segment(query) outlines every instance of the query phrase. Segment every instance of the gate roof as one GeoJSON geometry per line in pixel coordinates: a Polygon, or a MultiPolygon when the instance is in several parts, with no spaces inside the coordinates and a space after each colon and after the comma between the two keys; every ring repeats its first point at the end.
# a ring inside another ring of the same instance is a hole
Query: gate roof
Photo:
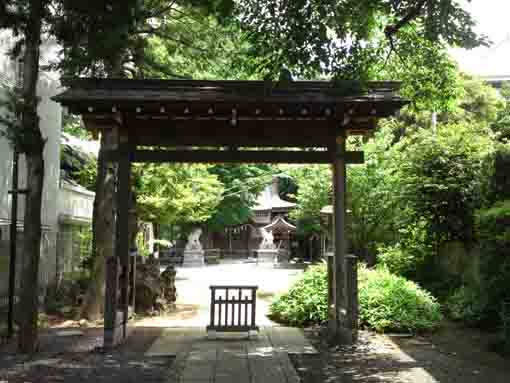
{"type": "Polygon", "coordinates": [[[390,116],[408,102],[398,95],[399,82],[370,82],[361,87],[355,82],[297,81],[293,82],[243,81],[164,80],[82,79],[64,80],[67,90],[53,99],[70,108],[71,112],[82,115],[88,129],[95,130],[116,124],[129,131],[130,139],[137,146],[183,146],[206,147],[217,146],[254,147],[328,147],[334,143],[334,139],[343,129],[348,134],[368,134],[375,128],[377,119],[390,116]]]}

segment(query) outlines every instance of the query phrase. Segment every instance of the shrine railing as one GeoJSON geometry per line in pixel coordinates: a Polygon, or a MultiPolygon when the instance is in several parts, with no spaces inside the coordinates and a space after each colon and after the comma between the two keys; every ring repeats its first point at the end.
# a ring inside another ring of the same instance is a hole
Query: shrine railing
{"type": "Polygon", "coordinates": [[[259,286],[210,286],[211,292],[210,324],[207,327],[207,331],[227,332],[242,332],[254,330],[258,330],[256,323],[256,293],[259,286]]]}

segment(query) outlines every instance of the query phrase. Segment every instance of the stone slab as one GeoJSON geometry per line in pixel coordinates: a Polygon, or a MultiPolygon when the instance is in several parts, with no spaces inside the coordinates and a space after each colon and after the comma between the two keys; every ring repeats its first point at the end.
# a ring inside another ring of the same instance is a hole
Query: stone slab
{"type": "Polygon", "coordinates": [[[191,351],[193,344],[206,338],[206,333],[204,329],[199,327],[179,328],[167,328],[158,338],[147,351],[144,355],[149,356],[163,356],[172,355],[174,356],[180,353],[188,353],[191,351]]]}
{"type": "Polygon", "coordinates": [[[61,337],[66,337],[79,336],[83,336],[84,334],[82,331],[78,330],[64,330],[62,331],[58,331],[56,334],[56,336],[61,337]]]}
{"type": "Polygon", "coordinates": [[[257,255],[257,263],[273,263],[277,262],[278,250],[274,249],[276,250],[258,250],[256,251],[257,255]]]}
{"type": "Polygon", "coordinates": [[[280,352],[300,354],[318,354],[318,352],[315,348],[306,338],[302,330],[298,328],[281,326],[269,326],[264,328],[264,332],[266,332],[273,347],[280,352]]]}
{"type": "Polygon", "coordinates": [[[196,250],[194,251],[184,251],[182,266],[185,267],[197,267],[204,266],[205,264],[205,252],[202,250],[196,250]]]}

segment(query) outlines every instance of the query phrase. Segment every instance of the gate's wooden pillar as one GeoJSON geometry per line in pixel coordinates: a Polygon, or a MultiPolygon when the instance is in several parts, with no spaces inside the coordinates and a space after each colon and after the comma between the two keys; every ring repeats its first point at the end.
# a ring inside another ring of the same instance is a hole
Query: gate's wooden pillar
{"type": "MultiPolygon", "coordinates": [[[[119,287],[119,260],[116,255],[114,246],[117,239],[117,235],[115,222],[116,202],[113,196],[115,193],[115,182],[111,178],[115,177],[116,170],[112,169],[117,164],[108,163],[104,163],[103,168],[106,173],[108,180],[104,187],[106,188],[102,193],[106,196],[112,194],[111,206],[107,201],[106,206],[110,206],[112,210],[102,211],[98,213],[106,215],[103,219],[109,221],[113,227],[111,232],[104,235],[111,235],[110,239],[112,246],[105,250],[105,294],[104,317],[104,348],[110,348],[114,346],[118,343],[119,335],[118,299],[119,287]]],[[[114,126],[102,132],[105,138],[100,156],[104,161],[104,150],[118,150],[118,126],[114,126]]],[[[100,194],[100,191],[95,192],[100,194]]]]}
{"type": "Polygon", "coordinates": [[[129,317],[129,296],[130,274],[129,243],[129,219],[130,191],[131,155],[131,149],[129,141],[129,133],[125,130],[119,131],[119,156],[117,186],[117,218],[116,222],[117,232],[116,230],[117,237],[115,243],[115,251],[121,267],[122,276],[120,308],[122,312],[122,338],[127,337],[127,328],[129,317]]]}
{"type": "Polygon", "coordinates": [[[346,158],[346,136],[343,134],[336,138],[335,144],[331,149],[334,155],[332,170],[333,176],[333,218],[334,258],[331,269],[332,273],[332,301],[333,307],[330,308],[329,327],[333,338],[338,341],[345,342],[351,342],[350,337],[346,328],[346,321],[345,276],[345,257],[347,248],[346,241],[346,158]]]}

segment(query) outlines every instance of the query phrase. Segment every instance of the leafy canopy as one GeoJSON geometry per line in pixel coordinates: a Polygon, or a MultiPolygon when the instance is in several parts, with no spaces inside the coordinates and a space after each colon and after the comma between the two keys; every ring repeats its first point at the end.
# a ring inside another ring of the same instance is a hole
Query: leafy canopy
{"type": "Polygon", "coordinates": [[[135,184],[135,192],[137,196],[137,204],[144,221],[172,224],[196,224],[201,223],[209,219],[222,199],[223,186],[216,176],[208,172],[207,166],[179,164],[171,165],[149,164],[138,168],[137,184],[135,184]]]}

